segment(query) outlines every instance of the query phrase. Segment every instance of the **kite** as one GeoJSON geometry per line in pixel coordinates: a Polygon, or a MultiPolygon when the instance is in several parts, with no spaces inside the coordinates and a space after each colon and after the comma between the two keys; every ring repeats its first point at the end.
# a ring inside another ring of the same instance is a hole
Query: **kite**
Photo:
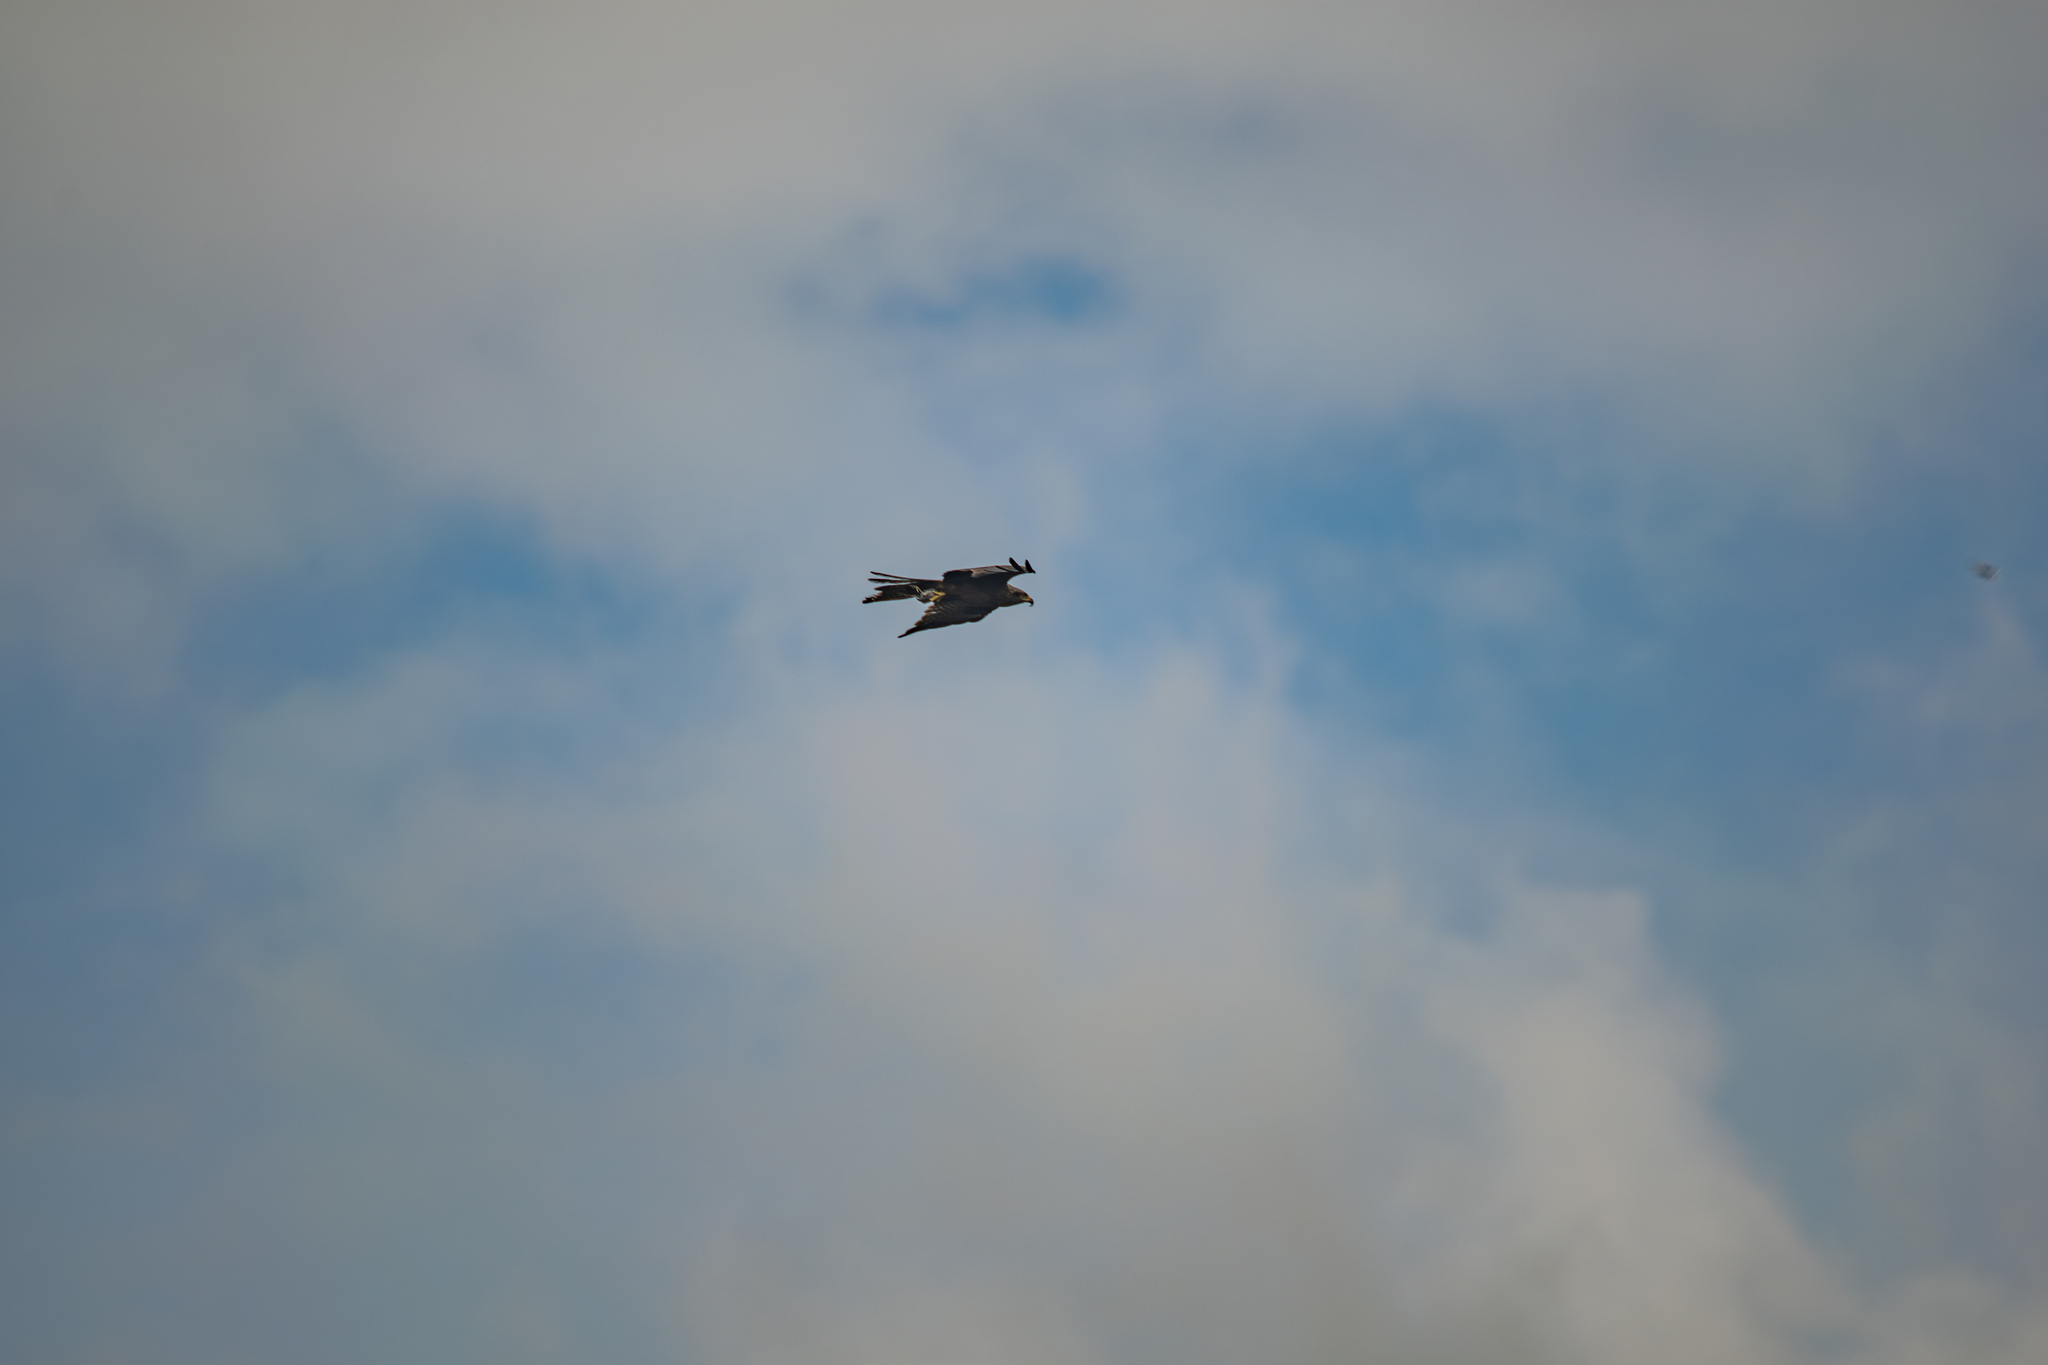
{"type": "Polygon", "coordinates": [[[921,617],[897,639],[921,631],[979,621],[997,609],[1022,603],[1035,605],[1032,598],[1009,582],[1019,574],[1036,573],[1028,560],[1020,564],[1012,557],[1008,564],[947,571],[940,579],[920,579],[871,571],[870,580],[876,591],[863,603],[915,599],[929,604],[921,617]]]}

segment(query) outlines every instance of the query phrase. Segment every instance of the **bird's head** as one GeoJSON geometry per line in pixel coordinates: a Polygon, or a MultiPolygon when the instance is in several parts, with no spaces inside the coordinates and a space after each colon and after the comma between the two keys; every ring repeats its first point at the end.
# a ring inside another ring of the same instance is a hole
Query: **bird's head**
{"type": "Polygon", "coordinates": [[[1034,601],[1029,594],[1013,585],[1008,585],[1008,589],[1013,604],[1020,602],[1026,604],[1035,605],[1034,601]]]}

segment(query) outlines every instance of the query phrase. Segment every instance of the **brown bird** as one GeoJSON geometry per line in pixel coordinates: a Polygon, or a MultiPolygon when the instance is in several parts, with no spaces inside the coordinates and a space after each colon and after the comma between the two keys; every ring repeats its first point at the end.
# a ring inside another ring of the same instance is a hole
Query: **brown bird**
{"type": "Polygon", "coordinates": [[[921,631],[979,621],[997,609],[1022,603],[1035,605],[1032,598],[1009,582],[1019,574],[1036,573],[1028,560],[1021,564],[1013,557],[1007,564],[947,571],[940,579],[923,579],[873,572],[869,575],[876,592],[862,600],[867,603],[915,598],[929,604],[919,620],[897,638],[921,631]]]}

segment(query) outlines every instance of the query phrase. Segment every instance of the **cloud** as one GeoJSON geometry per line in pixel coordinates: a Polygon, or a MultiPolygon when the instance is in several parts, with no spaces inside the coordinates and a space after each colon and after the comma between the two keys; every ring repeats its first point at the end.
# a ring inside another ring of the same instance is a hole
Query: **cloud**
{"type": "Polygon", "coordinates": [[[2039,614],[2021,553],[1974,608],[1916,577],[1939,557],[1969,593],[1961,526],[2026,525],[2044,490],[2021,449],[2043,216],[2037,17],[1988,5],[859,6],[250,6],[18,8],[1,49],[8,497],[0,501],[10,806],[38,836],[10,877],[9,1166],[21,1195],[11,1341],[38,1358],[828,1361],[2015,1361],[2039,1355],[2042,1250],[2023,1194],[2040,1134],[2037,891],[2039,614]],[[1041,564],[1040,609],[908,642],[846,583],[1017,553],[1041,564]],[[2014,376],[1980,427],[1954,423],[1978,366],[2014,376]]]}
{"type": "MultiPolygon", "coordinates": [[[[2026,1309],[1967,1276],[1925,1287],[1926,1317],[1861,1305],[1747,1165],[1710,1106],[1718,1065],[1714,1022],[1657,964],[1639,895],[1520,886],[1504,866],[1479,932],[1446,927],[1400,890],[1429,865],[1382,851],[1365,879],[1335,879],[1305,845],[1299,805],[1336,798],[1377,815],[1356,832],[1388,850],[1407,814],[1394,794],[1305,785],[1292,724],[1270,690],[1238,688],[1201,655],[1167,656],[1112,686],[1084,663],[1008,680],[980,664],[895,667],[745,716],[716,743],[681,735],[586,778],[460,758],[492,660],[435,658],[280,702],[221,744],[212,835],[272,860],[271,896],[228,936],[226,1065],[268,1094],[259,1165],[215,1182],[217,1232],[185,1252],[186,1291],[217,1312],[266,1246],[298,1249],[270,1272],[295,1296],[323,1244],[356,1302],[394,1315],[376,1332],[335,1302],[321,1308],[351,1350],[499,1350],[515,1328],[538,1359],[595,1349],[605,1312],[626,1311],[625,1350],[737,1361],[876,1358],[1322,1359],[1332,1352],[1461,1359],[1635,1360],[1653,1342],[1705,1363],[1889,1357],[1931,1339],[1951,1358],[2019,1361],[2026,1309]],[[425,1235],[417,1272],[440,1287],[432,1302],[359,1282],[395,1238],[425,1235]],[[608,1282],[654,1276],[656,1319],[608,1282]],[[520,967],[535,933],[551,967],[520,967]],[[574,959],[596,975],[548,987],[574,959]]],[[[248,1350],[283,1349],[294,1327],[223,1327],[248,1350]]]]}

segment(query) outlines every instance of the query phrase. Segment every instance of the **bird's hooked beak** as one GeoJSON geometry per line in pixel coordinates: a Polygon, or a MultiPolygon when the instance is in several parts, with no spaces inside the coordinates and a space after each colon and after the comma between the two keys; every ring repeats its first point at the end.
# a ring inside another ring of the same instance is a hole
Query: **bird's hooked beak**
{"type": "Polygon", "coordinates": [[[1022,594],[1027,604],[1035,606],[1035,600],[1031,598],[1029,594],[1022,594]]]}

